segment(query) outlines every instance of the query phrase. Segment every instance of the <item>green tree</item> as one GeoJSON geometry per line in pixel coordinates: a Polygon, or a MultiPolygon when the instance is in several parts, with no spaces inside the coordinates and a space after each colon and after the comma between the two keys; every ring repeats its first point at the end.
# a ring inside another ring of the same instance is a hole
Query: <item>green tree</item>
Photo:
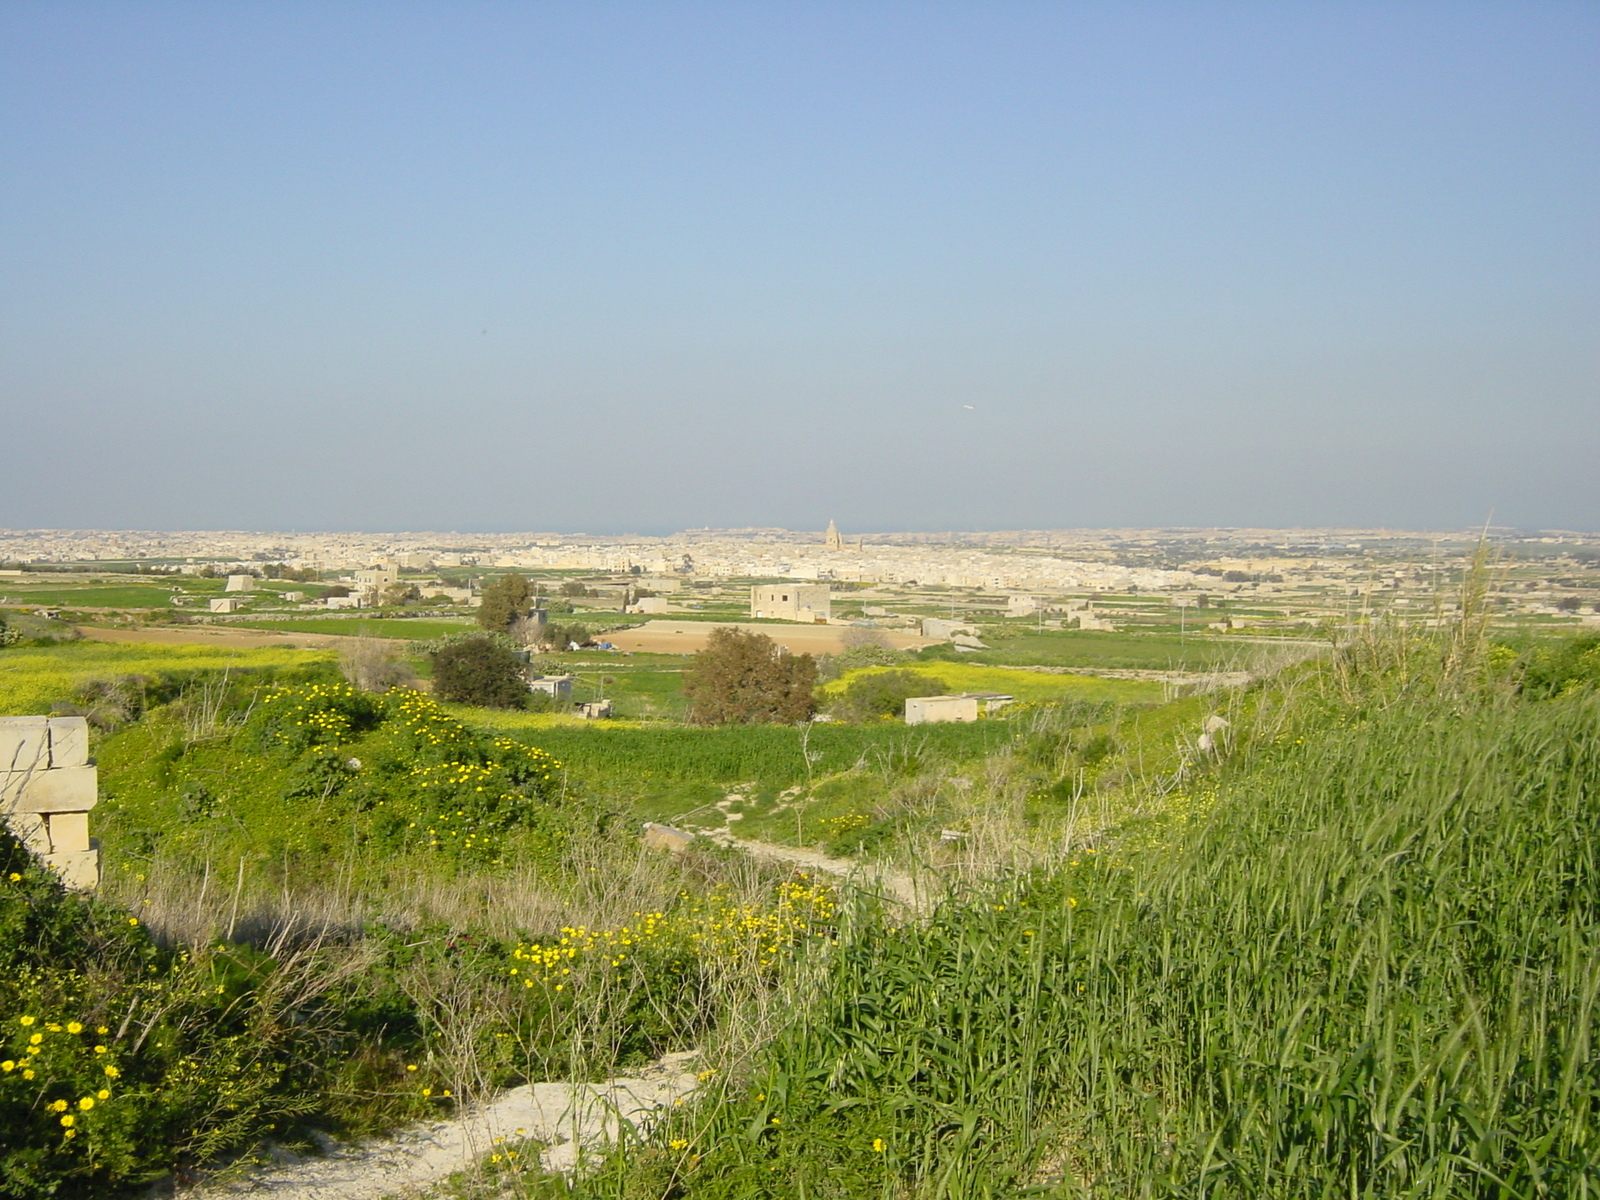
{"type": "Polygon", "coordinates": [[[530,610],[533,597],[527,578],[513,571],[497,578],[483,588],[482,601],[477,613],[479,626],[492,631],[506,631],[516,621],[526,617],[530,610]]]}
{"type": "Polygon", "coordinates": [[[421,601],[422,593],[415,583],[404,581],[398,581],[386,588],[379,600],[383,606],[398,606],[421,601]]]}
{"type": "Polygon", "coordinates": [[[529,695],[524,664],[515,652],[490,637],[476,636],[452,641],[430,655],[435,695],[444,700],[497,708],[520,708],[526,705],[529,695]]]}
{"type": "Polygon", "coordinates": [[[807,720],[815,710],[816,662],[810,655],[791,655],[779,648],[769,636],[721,626],[712,629],[707,647],[695,655],[683,687],[690,701],[689,720],[697,724],[739,724],[763,722],[795,722],[807,720]]]}
{"type": "Polygon", "coordinates": [[[944,694],[949,688],[938,679],[908,670],[889,670],[860,675],[848,684],[834,707],[836,713],[841,719],[858,722],[881,718],[897,717],[903,714],[905,701],[912,697],[944,694]]]}

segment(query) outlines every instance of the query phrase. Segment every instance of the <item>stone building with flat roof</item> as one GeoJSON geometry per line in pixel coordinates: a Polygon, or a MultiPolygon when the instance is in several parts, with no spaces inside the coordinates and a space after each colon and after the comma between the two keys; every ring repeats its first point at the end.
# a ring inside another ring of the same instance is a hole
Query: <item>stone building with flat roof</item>
{"type": "Polygon", "coordinates": [[[827,585],[789,583],[774,585],[756,585],[751,588],[751,618],[782,620],[809,623],[827,623],[831,617],[831,590],[827,585]]]}

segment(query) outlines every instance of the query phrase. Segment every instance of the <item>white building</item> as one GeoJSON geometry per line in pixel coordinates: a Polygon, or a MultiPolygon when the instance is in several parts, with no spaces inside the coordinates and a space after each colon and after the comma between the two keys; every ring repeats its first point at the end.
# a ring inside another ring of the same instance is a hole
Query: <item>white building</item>
{"type": "Polygon", "coordinates": [[[564,674],[553,676],[540,675],[530,679],[528,685],[530,692],[548,695],[555,701],[570,701],[572,692],[573,676],[564,674]]]}
{"type": "Polygon", "coordinates": [[[905,702],[904,718],[907,725],[914,725],[929,723],[974,722],[978,719],[978,702],[974,696],[959,694],[909,698],[905,702]]]}
{"type": "Polygon", "coordinates": [[[921,621],[921,635],[926,638],[948,639],[958,634],[976,638],[980,630],[968,622],[951,619],[924,617],[921,621]]]}
{"type": "Polygon", "coordinates": [[[250,592],[255,590],[255,578],[247,574],[231,574],[226,577],[225,592],[250,592]]]}
{"type": "Polygon", "coordinates": [[[907,725],[928,723],[973,722],[978,719],[980,708],[985,714],[993,713],[1014,702],[1014,697],[1008,694],[989,692],[974,692],[910,698],[906,699],[904,718],[907,725]]]}

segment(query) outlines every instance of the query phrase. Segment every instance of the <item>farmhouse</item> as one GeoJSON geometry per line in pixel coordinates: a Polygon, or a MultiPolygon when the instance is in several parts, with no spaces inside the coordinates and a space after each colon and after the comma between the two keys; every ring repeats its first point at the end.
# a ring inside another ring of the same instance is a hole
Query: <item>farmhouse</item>
{"type": "Polygon", "coordinates": [[[781,584],[777,585],[759,585],[751,587],[751,617],[760,618],[819,623],[825,623],[831,618],[831,588],[820,584],[781,584]]]}
{"type": "Polygon", "coordinates": [[[396,583],[399,577],[399,570],[397,565],[390,563],[371,568],[356,571],[354,581],[356,589],[375,596],[396,583]]]}

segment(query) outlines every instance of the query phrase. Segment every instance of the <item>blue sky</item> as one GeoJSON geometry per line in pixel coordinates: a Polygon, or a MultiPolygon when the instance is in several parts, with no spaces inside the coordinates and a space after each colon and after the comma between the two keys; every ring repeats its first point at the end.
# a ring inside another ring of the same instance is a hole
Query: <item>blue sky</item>
{"type": "Polygon", "coordinates": [[[698,525],[870,529],[1336,524],[1600,529],[1600,8],[1592,4],[688,3],[13,3],[0,6],[0,495],[0,526],[658,531],[698,525]]]}

